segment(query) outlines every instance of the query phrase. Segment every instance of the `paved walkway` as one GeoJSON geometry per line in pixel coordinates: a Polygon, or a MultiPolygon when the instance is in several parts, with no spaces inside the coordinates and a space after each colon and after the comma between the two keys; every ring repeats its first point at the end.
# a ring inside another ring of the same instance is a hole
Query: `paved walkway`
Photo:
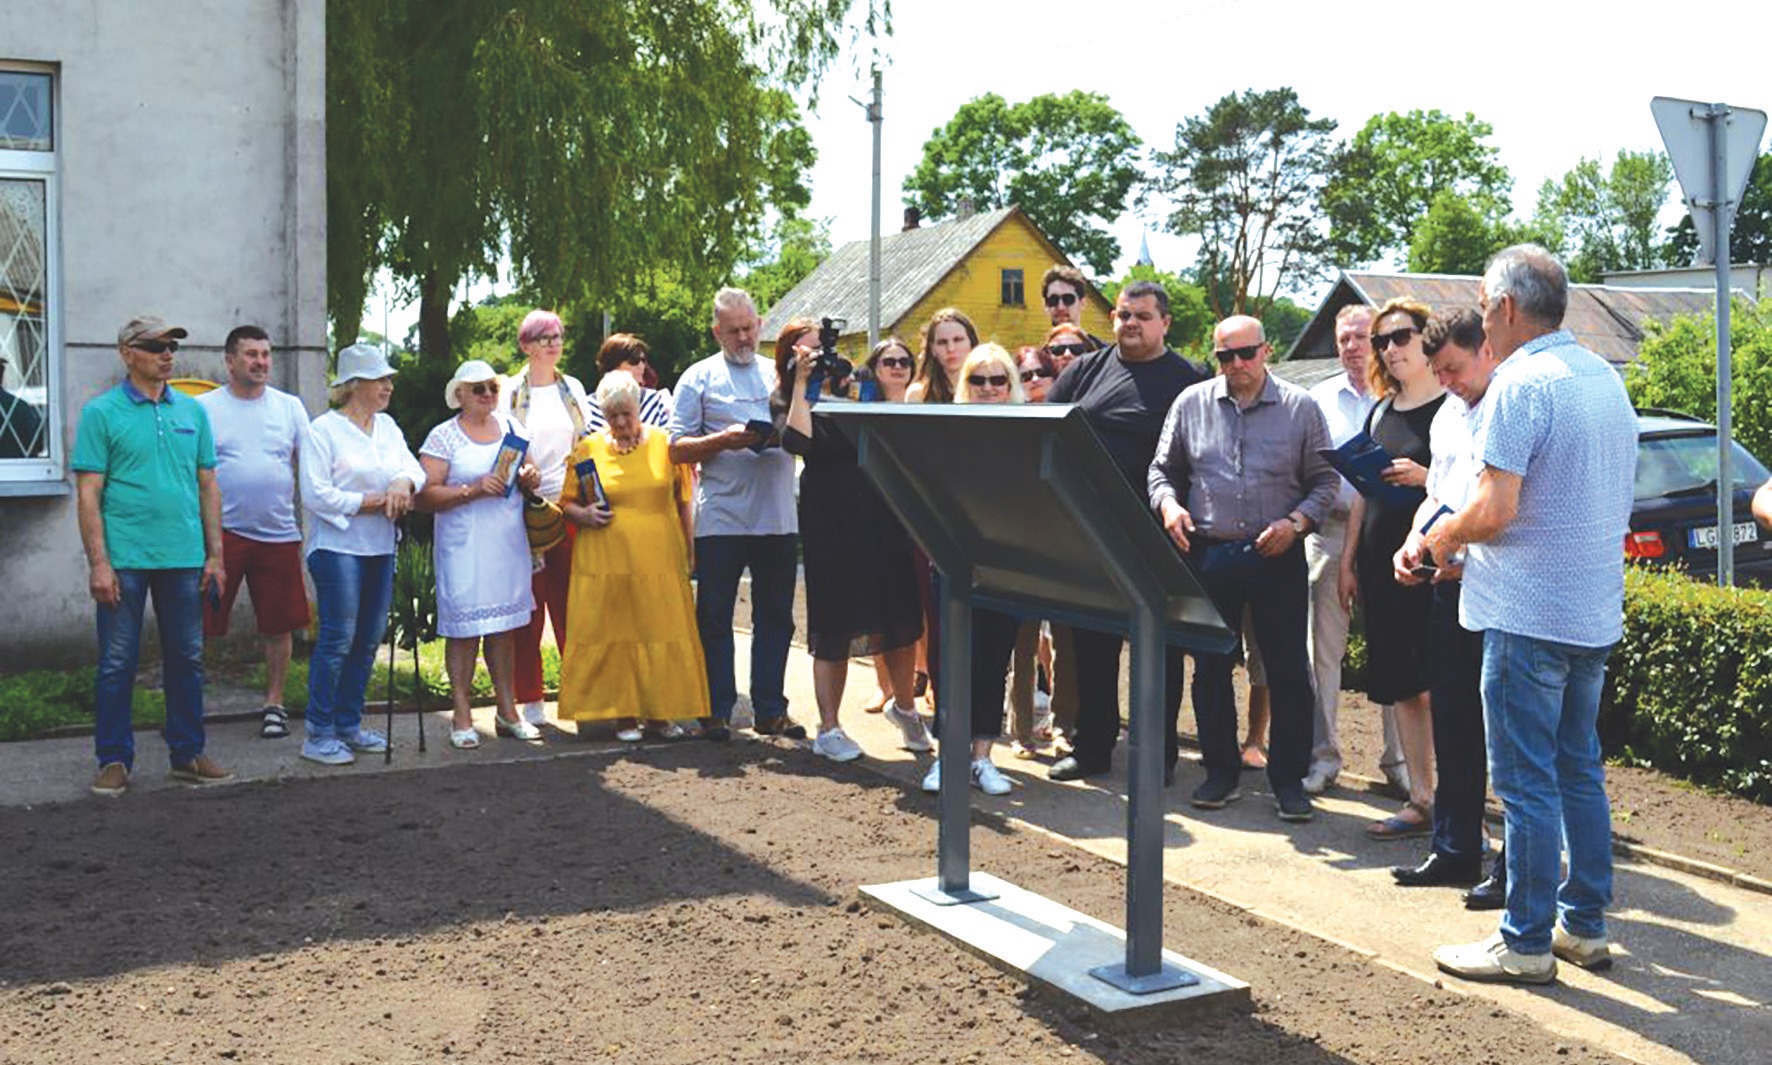
{"type": "MultiPolygon", "coordinates": [[[[1620,862],[1611,927],[1621,955],[1609,974],[1591,974],[1563,965],[1558,986],[1531,990],[1447,982],[1446,986],[1487,997],[1547,1027],[1643,1062],[1764,1063],[1772,1035],[1772,896],[1648,865],[1620,862]]],[[[1262,777],[1246,774],[1244,800],[1210,815],[1187,807],[1185,798],[1202,777],[1198,765],[1184,761],[1171,794],[1164,873],[1168,879],[1354,949],[1385,965],[1436,980],[1430,952],[1437,944],[1482,938],[1495,928],[1495,915],[1465,912],[1454,890],[1401,890],[1392,886],[1387,868],[1417,858],[1420,842],[1379,843],[1366,840],[1361,828],[1395,804],[1366,794],[1335,790],[1320,801],[1315,822],[1289,827],[1276,819],[1262,777]]],[[[975,807],[996,812],[1116,861],[1124,861],[1125,801],[1124,745],[1114,774],[1100,781],[1057,785],[1045,780],[1042,764],[1016,761],[1000,748],[998,764],[1021,785],[1011,796],[993,799],[974,792],[975,807]]],[[[90,738],[0,745],[0,805],[89,800],[85,788],[92,771],[90,738]]],[[[549,730],[551,742],[534,745],[487,738],[479,752],[449,750],[446,714],[427,714],[428,750],[416,751],[416,717],[398,717],[392,769],[440,768],[463,762],[585,756],[612,746],[571,741],[572,726],[549,730]]],[[[325,769],[299,761],[297,740],[260,741],[253,722],[212,725],[210,753],[249,781],[383,771],[381,757],[365,758],[349,769],[325,769]]],[[[864,764],[915,788],[922,771],[914,757],[896,747],[897,732],[880,717],[850,709],[844,724],[869,755],[864,764]]],[[[164,749],[155,735],[140,734],[135,793],[176,786],[163,779],[164,749]]],[[[807,655],[797,647],[788,671],[796,717],[810,725],[815,720],[807,655]]],[[[853,666],[847,704],[853,707],[874,690],[871,668],[853,666]]],[[[490,738],[491,710],[476,712],[482,731],[490,738]]],[[[749,659],[741,646],[736,656],[742,671],[749,659]]],[[[1186,942],[1166,944],[1185,955],[1186,942]]]]}

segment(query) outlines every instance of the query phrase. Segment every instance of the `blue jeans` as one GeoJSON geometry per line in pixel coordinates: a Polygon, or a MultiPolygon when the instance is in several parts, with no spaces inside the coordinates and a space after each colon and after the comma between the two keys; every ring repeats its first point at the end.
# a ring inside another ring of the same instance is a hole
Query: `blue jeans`
{"type": "Polygon", "coordinates": [[[116,569],[121,595],[118,605],[97,607],[98,662],[95,689],[95,753],[100,766],[118,762],[133,771],[135,749],[130,709],[140,655],[140,640],[146,600],[152,595],[162,651],[166,722],[162,732],[173,766],[186,765],[204,752],[205,743],[203,691],[204,683],[200,569],[116,569]]]}
{"type": "Polygon", "coordinates": [[[309,662],[308,702],[305,717],[306,736],[311,739],[354,736],[360,727],[366,690],[377,651],[385,632],[392,597],[395,555],[359,556],[321,549],[310,553],[307,560],[317,596],[318,635],[309,662]]]}
{"type": "Polygon", "coordinates": [[[786,661],[795,627],[792,613],[796,581],[797,536],[788,535],[711,535],[696,538],[697,589],[696,620],[706,662],[710,692],[710,712],[716,720],[727,721],[737,696],[732,623],[740,577],[746,568],[750,569],[752,614],[751,697],[756,720],[765,721],[788,714],[788,702],[784,689],[786,661]]]}
{"type": "Polygon", "coordinates": [[[1608,802],[1596,723],[1610,645],[1591,649],[1492,630],[1484,632],[1482,690],[1492,786],[1504,807],[1508,887],[1501,931],[1510,948],[1526,954],[1548,954],[1556,918],[1575,936],[1595,938],[1605,935],[1604,910],[1611,900],[1613,875],[1608,802]],[[1566,846],[1569,864],[1566,878],[1560,877],[1560,851],[1566,846]]]}

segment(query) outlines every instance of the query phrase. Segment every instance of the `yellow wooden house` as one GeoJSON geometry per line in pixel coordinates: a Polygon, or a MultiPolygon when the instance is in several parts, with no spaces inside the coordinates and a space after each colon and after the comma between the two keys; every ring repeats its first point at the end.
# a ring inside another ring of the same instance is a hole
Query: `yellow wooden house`
{"type": "MultiPolygon", "coordinates": [[[[920,346],[920,331],[935,310],[957,307],[973,321],[982,341],[994,341],[1010,350],[1042,342],[1051,327],[1039,292],[1040,278],[1051,265],[1071,263],[1016,206],[926,226],[908,225],[902,232],[882,236],[881,336],[899,335],[915,350],[920,346]]],[[[765,313],[761,338],[772,343],[783,325],[794,317],[845,319],[840,347],[853,358],[865,355],[869,304],[869,241],[845,244],[765,313]]],[[[1091,286],[1083,302],[1082,325],[1089,333],[1111,339],[1111,305],[1091,286]]]]}

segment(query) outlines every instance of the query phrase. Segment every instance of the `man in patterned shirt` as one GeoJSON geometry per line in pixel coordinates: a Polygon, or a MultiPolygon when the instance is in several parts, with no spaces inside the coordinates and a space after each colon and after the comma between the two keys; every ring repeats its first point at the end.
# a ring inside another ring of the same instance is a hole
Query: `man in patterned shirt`
{"type": "Polygon", "coordinates": [[[1482,693],[1493,788],[1504,805],[1508,887],[1501,929],[1486,941],[1436,950],[1440,969],[1474,980],[1545,983],[1555,980],[1557,957],[1588,969],[1611,964],[1603,914],[1613,891],[1609,815],[1596,723],[1607,656],[1622,634],[1623,552],[1632,501],[1637,442],[1635,415],[1617,372],[1560,328],[1567,304],[1568,274],[1552,254],[1532,244],[1504,249],[1491,261],[1479,292],[1485,332],[1499,363],[1471,429],[1480,469],[1475,492],[1460,510],[1436,523],[1425,540],[1434,559],[1450,559],[1468,545],[1459,620],[1464,628],[1483,633],[1482,693]],[[1570,868],[1559,884],[1560,854],[1566,840],[1570,868]]]}

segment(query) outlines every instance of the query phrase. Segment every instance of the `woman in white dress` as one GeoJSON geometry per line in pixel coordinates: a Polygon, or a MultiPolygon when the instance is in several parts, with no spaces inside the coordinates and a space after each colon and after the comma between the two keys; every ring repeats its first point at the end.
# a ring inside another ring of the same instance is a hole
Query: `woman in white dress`
{"type": "MultiPolygon", "coordinates": [[[[460,366],[445,387],[446,403],[462,413],[432,429],[419,452],[428,485],[418,498],[422,506],[436,513],[434,540],[439,633],[446,638],[446,659],[454,710],[450,743],[461,750],[477,747],[480,741],[472,720],[470,700],[475,661],[482,642],[497,704],[496,733],[527,741],[540,739],[539,729],[516,713],[512,632],[528,624],[532,613],[531,566],[521,493],[506,488],[513,471],[495,469],[512,421],[497,412],[501,379],[487,362],[471,359],[460,366]]],[[[541,483],[538,470],[525,461],[514,474],[525,489],[533,490],[541,483]]]]}

